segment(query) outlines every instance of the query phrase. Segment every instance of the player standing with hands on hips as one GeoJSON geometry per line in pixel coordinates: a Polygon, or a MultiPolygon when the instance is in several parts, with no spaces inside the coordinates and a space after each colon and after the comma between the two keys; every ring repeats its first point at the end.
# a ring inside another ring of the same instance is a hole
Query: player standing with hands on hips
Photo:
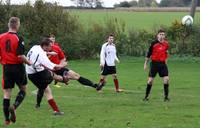
{"type": "Polygon", "coordinates": [[[108,41],[102,45],[100,56],[100,60],[101,74],[101,78],[99,84],[98,88],[97,86],[97,91],[101,90],[104,85],[105,85],[106,81],[107,74],[108,75],[112,75],[115,86],[116,92],[122,92],[122,91],[119,87],[119,83],[117,78],[116,69],[116,62],[120,62],[116,54],[117,53],[116,48],[114,42],[114,35],[112,34],[110,34],[108,38],[108,41]]]}
{"type": "Polygon", "coordinates": [[[165,31],[163,30],[159,30],[156,36],[157,36],[157,39],[151,43],[151,45],[147,53],[146,59],[144,65],[144,70],[146,70],[149,59],[151,59],[149,74],[149,76],[146,89],[146,94],[143,100],[146,101],[150,100],[149,99],[149,96],[153,83],[155,77],[158,72],[159,74],[159,76],[163,78],[164,90],[164,101],[169,101],[168,95],[169,91],[169,81],[168,68],[166,62],[166,61],[168,57],[167,50],[168,52],[169,45],[165,38],[165,31]]]}

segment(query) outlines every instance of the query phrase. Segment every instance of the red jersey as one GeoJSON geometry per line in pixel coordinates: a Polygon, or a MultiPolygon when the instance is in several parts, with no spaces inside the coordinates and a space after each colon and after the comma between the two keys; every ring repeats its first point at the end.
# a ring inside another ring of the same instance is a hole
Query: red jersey
{"type": "Polygon", "coordinates": [[[167,51],[169,47],[169,45],[167,41],[166,40],[162,42],[160,42],[157,40],[153,42],[152,43],[149,49],[147,56],[149,58],[151,57],[152,62],[153,61],[160,62],[165,62],[168,56],[167,51]]]}
{"type": "Polygon", "coordinates": [[[19,56],[19,55],[23,55],[24,53],[24,48],[23,39],[19,37],[18,36],[16,33],[11,32],[7,32],[0,35],[0,50],[1,62],[3,65],[8,64],[19,64],[23,63],[20,57],[19,56]]]}
{"type": "Polygon", "coordinates": [[[58,54],[56,55],[49,55],[49,57],[50,61],[56,64],[60,64],[61,60],[65,58],[65,54],[64,53],[61,49],[57,44],[53,44],[52,47],[52,52],[56,52],[58,54]]]}

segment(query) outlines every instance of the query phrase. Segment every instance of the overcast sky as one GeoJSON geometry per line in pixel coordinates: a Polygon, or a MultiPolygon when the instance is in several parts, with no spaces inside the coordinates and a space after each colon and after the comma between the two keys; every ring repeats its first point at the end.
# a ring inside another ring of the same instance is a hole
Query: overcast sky
{"type": "MultiPolygon", "coordinates": [[[[50,2],[56,2],[54,1],[58,2],[59,5],[66,6],[74,5],[73,1],[72,3],[71,0],[45,0],[43,1],[50,2]]],[[[102,0],[104,4],[105,7],[114,7],[112,6],[116,3],[118,3],[122,1],[126,1],[124,0],[102,0]]],[[[23,4],[27,2],[28,0],[11,0],[11,4],[23,4]]],[[[34,3],[35,0],[30,0],[32,2],[30,3],[34,3]]],[[[130,0],[125,0],[128,1],[132,1],[130,0]]],[[[157,0],[158,2],[161,0],[157,0]]],[[[4,0],[2,1],[7,1],[5,0],[4,0]]]]}

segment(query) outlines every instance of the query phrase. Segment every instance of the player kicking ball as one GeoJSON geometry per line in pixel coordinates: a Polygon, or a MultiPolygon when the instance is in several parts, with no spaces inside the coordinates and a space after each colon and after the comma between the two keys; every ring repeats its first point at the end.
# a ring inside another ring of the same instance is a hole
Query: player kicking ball
{"type": "Polygon", "coordinates": [[[116,54],[116,48],[114,42],[114,35],[111,34],[110,36],[109,34],[108,41],[102,45],[100,56],[100,62],[101,74],[101,78],[99,84],[98,88],[97,86],[97,91],[100,91],[102,89],[106,82],[106,79],[107,75],[112,75],[113,81],[114,81],[115,89],[116,92],[122,92],[123,90],[119,88],[119,83],[117,78],[116,67],[116,62],[120,62],[116,54]]]}
{"type": "Polygon", "coordinates": [[[26,65],[26,71],[31,82],[38,88],[37,97],[37,101],[36,108],[40,108],[40,104],[44,94],[45,93],[47,99],[49,104],[53,110],[54,111],[54,115],[63,115],[64,113],[60,111],[54,99],[50,88],[49,85],[53,80],[54,79],[58,81],[62,81],[66,83],[69,80],[65,77],[56,75],[53,71],[58,70],[64,67],[62,64],[57,65],[57,64],[52,63],[48,58],[46,52],[48,52],[51,48],[51,40],[48,38],[43,38],[40,43],[40,45],[36,45],[31,48],[28,53],[27,56],[33,63],[30,67],[30,65],[26,65]]]}

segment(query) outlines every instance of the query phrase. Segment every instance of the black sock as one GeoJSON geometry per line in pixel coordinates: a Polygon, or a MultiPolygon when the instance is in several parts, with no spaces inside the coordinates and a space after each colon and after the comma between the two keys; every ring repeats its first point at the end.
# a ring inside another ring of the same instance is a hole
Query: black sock
{"type": "Polygon", "coordinates": [[[54,83],[54,85],[57,85],[58,81],[55,80],[54,83]]]}
{"type": "Polygon", "coordinates": [[[146,91],[145,99],[146,98],[149,96],[151,89],[152,85],[151,84],[147,84],[146,91]]]}
{"type": "Polygon", "coordinates": [[[169,90],[169,84],[164,84],[164,92],[165,98],[168,98],[169,90]]]}
{"type": "Polygon", "coordinates": [[[13,104],[16,110],[17,108],[17,106],[18,108],[20,104],[21,104],[25,97],[26,93],[25,91],[21,90],[20,90],[15,100],[15,103],[13,104]]]}
{"type": "Polygon", "coordinates": [[[78,82],[84,85],[96,88],[98,86],[89,80],[83,77],[80,77],[78,80],[78,82]]]}
{"type": "Polygon", "coordinates": [[[3,99],[3,109],[6,122],[7,121],[9,121],[9,109],[10,103],[10,99],[3,99]]]}
{"type": "Polygon", "coordinates": [[[42,100],[44,93],[44,89],[39,89],[37,93],[37,105],[39,105],[39,107],[42,100]]]}

